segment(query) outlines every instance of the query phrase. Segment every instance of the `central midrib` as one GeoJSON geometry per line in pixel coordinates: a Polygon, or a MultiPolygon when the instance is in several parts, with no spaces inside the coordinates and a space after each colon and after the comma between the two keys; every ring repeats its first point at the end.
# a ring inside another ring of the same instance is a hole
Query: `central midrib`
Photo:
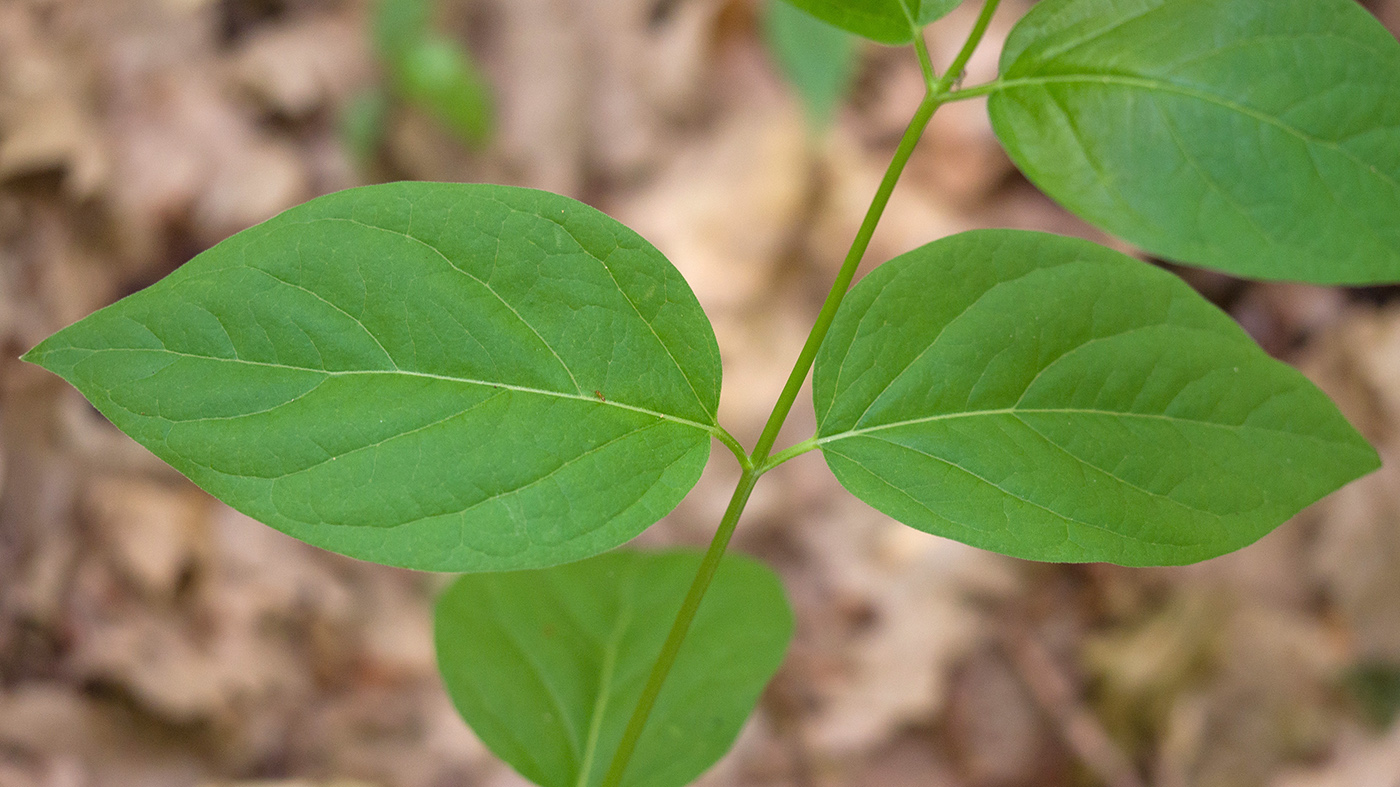
{"type": "Polygon", "coordinates": [[[364,370],[336,371],[269,362],[232,358],[223,358],[164,349],[144,348],[105,348],[97,352],[157,352],[181,357],[311,373],[334,377],[373,375],[406,376],[490,387],[543,396],[582,401],[644,414],[702,430],[716,436],[720,431],[719,425],[711,425],[647,408],[590,395],[575,394],[507,383],[409,370],[364,370]]]}
{"type": "Polygon", "coordinates": [[[1269,432],[1296,437],[1311,437],[1300,433],[1249,425],[1232,425],[1152,413],[1138,413],[1080,408],[1032,408],[1011,407],[1003,408],[940,414],[844,431],[820,437],[815,441],[818,446],[844,439],[902,427],[955,419],[1003,415],[1019,416],[1025,414],[1057,414],[1103,416],[1118,418],[1137,418],[1189,424],[1199,426],[1231,430],[1249,430],[1269,432]]]}

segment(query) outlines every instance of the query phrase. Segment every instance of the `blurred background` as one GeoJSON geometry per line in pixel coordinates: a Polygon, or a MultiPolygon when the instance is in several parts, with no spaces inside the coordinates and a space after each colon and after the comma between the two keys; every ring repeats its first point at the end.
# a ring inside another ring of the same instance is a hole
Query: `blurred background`
{"type": "MultiPolygon", "coordinates": [[[[452,711],[434,672],[429,604],[445,578],[363,564],[300,544],[223,507],[116,431],[59,379],[15,358],[52,331],[151,283],[223,238],[320,193],[396,179],[492,181],[550,189],[594,204],[645,235],[685,273],[717,329],[726,375],[720,420],[751,446],[923,88],[913,52],[822,38],[825,56],[803,65],[790,44],[821,37],[752,0],[327,0],[0,0],[0,787],[184,787],[188,786],[519,787],[525,783],[483,749],[452,711]]],[[[781,572],[800,621],[788,659],[735,748],[700,784],[788,787],[1059,787],[1396,787],[1400,776],[1400,291],[1261,284],[1180,269],[1190,283],[1236,317],[1267,351],[1299,367],[1330,394],[1388,461],[1385,469],[1338,492],[1247,550],[1196,566],[1161,570],[1026,563],[992,555],[900,526],[844,494],[814,452],[788,463],[760,483],[734,543],[781,572]]],[[[1133,253],[1057,208],[1014,171],[993,137],[980,100],[941,109],[894,196],[865,265],[960,230],[1001,225],[1082,235],[1133,253]]],[[[731,456],[718,450],[699,487],[675,513],[638,539],[645,545],[706,543],[738,474],[731,456]]],[[[967,75],[967,85],[993,79],[1000,40],[1031,0],[1006,0],[967,75]]],[[[949,62],[978,10],[975,1],[926,31],[935,62],[949,62]]],[[[808,437],[814,421],[805,397],[792,414],[785,443],[808,437]]],[[[1400,0],[1365,3],[1394,31],[1400,29],[1400,0]]]]}

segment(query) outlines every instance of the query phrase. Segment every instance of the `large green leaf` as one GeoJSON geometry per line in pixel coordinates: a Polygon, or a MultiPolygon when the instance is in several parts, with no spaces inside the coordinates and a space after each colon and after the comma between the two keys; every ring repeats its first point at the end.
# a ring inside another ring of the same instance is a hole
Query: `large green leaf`
{"type": "Polygon", "coordinates": [[[65,377],[117,426],[223,501],[295,537],[354,557],[420,569],[453,571],[534,567],[583,558],[627,541],[669,511],[694,484],[708,456],[720,386],[719,356],[713,332],[683,278],[658,251],[616,221],[574,200],[538,191],[489,185],[402,183],[348,190],[311,201],[221,243],[160,282],[53,335],[24,357],[65,377]]]}
{"type": "Polygon", "coordinates": [[[1163,257],[1248,276],[1342,284],[1400,280],[1400,43],[1353,0],[1043,0],[1013,30],[1002,55],[1002,82],[988,103],[993,125],[1015,162],[1035,184],[1082,217],[1163,257]]]}
{"type": "Polygon", "coordinates": [[[922,247],[875,269],[847,297],[816,360],[814,386],[820,446],[837,478],[858,497],[910,526],[1012,556],[1051,561],[1104,561],[1130,565],[1184,564],[1213,557],[1252,543],[1309,503],[1378,466],[1377,456],[1322,393],[1296,371],[1266,356],[1236,324],[1174,276],[1087,241],[1003,230],[966,233],[922,247]]]}
{"type": "Polygon", "coordinates": [[[856,63],[856,41],[848,34],[781,0],[769,0],[765,5],[764,30],[769,49],[787,78],[803,100],[811,126],[820,129],[829,125],[838,106],[846,94],[856,63]]]}
{"type": "MultiPolygon", "coordinates": [[[[601,781],[701,558],[690,552],[650,553],[616,552],[579,563],[542,570],[464,576],[439,601],[436,627],[439,664],[454,703],[480,739],[524,776],[545,787],[588,787],[601,781]]],[[[776,575],[753,560],[729,556],[721,563],[625,772],[623,784],[632,787],[678,787],[691,781],[727,751],[764,687],[779,665],[792,633],[793,620],[776,575]]]]}
{"type": "Polygon", "coordinates": [[[909,44],[924,26],[946,15],[964,0],[784,0],[791,4],[837,27],[878,42],[893,45],[909,44]]]}

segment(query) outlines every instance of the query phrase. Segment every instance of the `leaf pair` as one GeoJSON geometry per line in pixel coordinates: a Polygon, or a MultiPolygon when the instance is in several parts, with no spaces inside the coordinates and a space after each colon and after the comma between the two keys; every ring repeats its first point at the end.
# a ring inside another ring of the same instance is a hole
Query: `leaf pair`
{"type": "MultiPolygon", "coordinates": [[[[543,567],[591,556],[629,540],[674,507],[696,482],[716,436],[720,373],[715,335],[687,285],[658,251],[616,221],[565,197],[509,187],[412,183],[370,187],[322,197],[224,242],[156,285],[63,330],[25,356],[67,378],[117,425],[217,497],[294,537],[363,559],[428,570],[461,571],[543,567]]],[[[1206,559],[1250,543],[1306,504],[1375,466],[1374,454],[1311,384],[1258,349],[1235,324],[1174,277],[1087,242],[1034,233],[985,230],[932,243],[883,266],[852,290],[814,369],[819,443],[837,475],[855,494],[911,525],[1001,552],[1036,559],[1168,564],[1206,559]]]]}
{"type": "MultiPolygon", "coordinates": [[[[65,377],[117,426],[228,504],[298,538],[354,557],[427,570],[505,572],[466,577],[445,596],[438,615],[444,673],[458,706],[492,748],[542,785],[595,785],[698,559],[690,555],[597,555],[632,538],[673,508],[697,481],[714,439],[734,443],[716,422],[721,373],[715,335],[688,286],[658,250],[604,214],[561,196],[499,186],[412,183],[369,187],[318,198],[214,247],[159,283],[55,334],[24,357],[65,377]]],[[[1036,233],[985,230],[938,241],[885,264],[854,288],[839,312],[814,367],[817,442],[837,478],[857,496],[914,527],[1019,557],[1148,565],[1202,560],[1250,543],[1310,502],[1378,465],[1376,456],[1317,389],[1260,350],[1229,319],[1173,277],[1094,244],[1036,233]]],[[[1003,57],[1003,78],[987,88],[994,126],[1017,162],[1045,191],[1104,227],[1163,255],[1243,273],[1318,281],[1400,280],[1400,46],[1349,0],[1280,0],[1262,9],[1242,0],[1044,0],[1015,29],[1003,57]]],[[[732,560],[723,565],[628,776],[631,784],[681,785],[724,750],[780,658],[792,625],[775,578],[752,563],[732,560]]],[[[955,2],[801,0],[793,4],[877,41],[906,41],[955,2]]]]}
{"type": "MultiPolygon", "coordinates": [[[[72,381],[114,423],[223,501],[294,536],[363,559],[432,570],[489,570],[550,566],[600,553],[650,526],[693,486],[717,436],[718,354],[712,330],[686,284],[660,253],[610,218],[565,197],[499,186],[410,183],[368,187],[319,198],[226,241],[160,282],[56,334],[25,356],[72,381]]],[[[852,290],[817,360],[814,389],[821,447],[838,479],[862,499],[920,529],[1024,558],[1162,564],[1207,558],[1250,542],[1314,499],[1376,465],[1375,455],[1318,390],[1255,346],[1230,320],[1172,276],[1087,242],[1034,233],[984,230],[931,244],[883,265],[852,290]]],[[[493,750],[543,785],[596,785],[699,557],[620,553],[553,568],[470,575],[445,596],[437,616],[442,670],[459,709],[493,750]]],[[[684,785],[723,753],[781,658],[792,624],[775,577],[753,563],[731,560],[722,566],[627,776],[630,785],[684,785]]]]}

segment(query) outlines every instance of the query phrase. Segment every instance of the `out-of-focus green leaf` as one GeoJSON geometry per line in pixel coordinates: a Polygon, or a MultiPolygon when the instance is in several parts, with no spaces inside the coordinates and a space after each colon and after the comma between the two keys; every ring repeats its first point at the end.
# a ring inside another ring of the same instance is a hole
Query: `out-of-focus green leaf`
{"type": "Polygon", "coordinates": [[[455,43],[436,37],[429,37],[418,43],[405,57],[397,74],[398,86],[405,99],[425,109],[472,147],[482,147],[489,141],[493,126],[493,105],[489,87],[476,65],[455,43]]]}
{"type": "Polygon", "coordinates": [[[856,64],[856,42],[851,35],[781,0],[769,0],[765,6],[764,29],[768,47],[788,80],[796,88],[804,103],[811,126],[820,129],[829,125],[837,107],[845,96],[856,64]]]}
{"type": "Polygon", "coordinates": [[[383,139],[388,103],[387,98],[381,90],[367,90],[354,97],[346,107],[341,118],[341,135],[355,162],[362,166],[372,161],[383,139]]]}
{"type": "Polygon", "coordinates": [[[785,0],[800,9],[839,28],[884,44],[899,45],[910,43],[924,26],[944,16],[961,4],[962,0],[785,0]]]}
{"type": "Polygon", "coordinates": [[[402,61],[429,33],[432,6],[431,0],[381,0],[375,16],[373,33],[376,46],[381,58],[392,66],[402,61]]]}

